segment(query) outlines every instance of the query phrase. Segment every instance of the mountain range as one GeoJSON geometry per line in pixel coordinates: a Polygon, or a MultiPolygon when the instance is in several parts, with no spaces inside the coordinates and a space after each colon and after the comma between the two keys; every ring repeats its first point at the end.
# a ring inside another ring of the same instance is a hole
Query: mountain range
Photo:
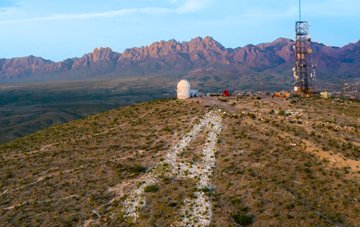
{"type": "MultiPolygon", "coordinates": [[[[79,58],[70,58],[59,62],[55,62],[38,57],[31,56],[8,59],[0,59],[0,82],[10,82],[44,80],[64,80],[73,79],[78,80],[90,78],[94,78],[130,76],[170,75],[193,76],[211,74],[220,75],[224,74],[236,77],[243,75],[271,75],[276,74],[291,75],[293,61],[293,40],[282,38],[277,39],[273,42],[236,48],[226,48],[211,37],[197,37],[187,42],[180,42],[173,40],[156,42],[144,47],[127,49],[123,53],[118,53],[109,48],[97,48],[91,53],[86,54],[79,58]]],[[[360,41],[349,44],[341,48],[328,46],[315,42],[311,43],[314,51],[313,62],[318,68],[319,79],[336,81],[338,80],[358,78],[360,74],[360,41]]]]}

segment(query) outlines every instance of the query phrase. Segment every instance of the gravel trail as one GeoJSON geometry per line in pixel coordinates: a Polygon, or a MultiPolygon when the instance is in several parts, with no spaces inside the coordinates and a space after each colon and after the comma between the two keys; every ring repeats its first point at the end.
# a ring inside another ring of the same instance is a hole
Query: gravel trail
{"type": "Polygon", "coordinates": [[[192,178],[197,179],[198,184],[196,186],[197,190],[194,194],[193,198],[189,199],[185,199],[184,204],[180,211],[174,226],[206,226],[210,225],[212,217],[212,206],[208,191],[212,191],[212,187],[210,184],[210,178],[214,170],[216,161],[215,157],[217,140],[222,128],[222,120],[219,109],[219,112],[213,111],[207,113],[198,124],[194,125],[191,131],[185,135],[167,155],[164,161],[157,164],[157,166],[145,176],[138,180],[139,187],[128,196],[124,203],[124,211],[126,219],[130,222],[136,223],[139,217],[139,213],[142,207],[146,206],[146,199],[144,195],[145,188],[158,182],[159,178],[159,174],[156,170],[165,165],[171,168],[170,174],[175,177],[180,178],[192,178]],[[191,141],[195,140],[196,138],[207,126],[210,129],[202,152],[203,156],[203,160],[198,163],[192,164],[180,162],[178,158],[191,141]]]}

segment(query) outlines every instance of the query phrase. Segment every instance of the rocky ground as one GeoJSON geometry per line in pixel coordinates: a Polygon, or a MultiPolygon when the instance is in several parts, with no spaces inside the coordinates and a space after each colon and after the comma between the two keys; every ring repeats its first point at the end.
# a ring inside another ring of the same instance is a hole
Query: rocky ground
{"type": "Polygon", "coordinates": [[[212,225],[216,226],[239,225],[286,225],[355,226],[359,223],[360,177],[360,107],[358,102],[335,99],[330,100],[293,98],[288,100],[268,97],[207,97],[183,101],[173,100],[154,101],[107,112],[51,128],[0,146],[0,202],[0,225],[18,225],[51,226],[55,225],[116,226],[132,225],[143,226],[193,225],[197,226],[212,225]]]}

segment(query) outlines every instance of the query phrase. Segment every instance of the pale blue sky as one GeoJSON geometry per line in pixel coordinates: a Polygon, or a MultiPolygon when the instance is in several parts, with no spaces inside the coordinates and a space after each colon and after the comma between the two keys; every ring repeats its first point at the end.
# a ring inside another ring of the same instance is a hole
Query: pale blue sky
{"type": "MultiPolygon", "coordinates": [[[[6,58],[31,55],[41,56],[47,59],[60,60],[71,57],[79,57],[97,47],[109,47],[118,52],[131,47],[147,45],[155,41],[174,39],[181,41],[187,41],[196,36],[212,36],[226,47],[239,47],[250,43],[255,44],[272,41],[279,37],[293,38],[294,23],[298,18],[298,0],[292,0],[125,0],[0,0],[0,58],[6,58]]],[[[310,21],[312,38],[316,41],[335,46],[340,46],[360,40],[360,0],[303,0],[303,19],[310,21]]]]}

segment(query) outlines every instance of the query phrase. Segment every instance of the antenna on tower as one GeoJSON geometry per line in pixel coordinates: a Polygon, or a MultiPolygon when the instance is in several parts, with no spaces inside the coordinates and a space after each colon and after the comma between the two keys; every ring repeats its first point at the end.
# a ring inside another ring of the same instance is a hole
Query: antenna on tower
{"type": "Polygon", "coordinates": [[[313,51],[311,47],[311,41],[309,29],[309,25],[307,21],[302,21],[301,0],[299,0],[299,21],[296,22],[295,27],[295,39],[294,46],[295,66],[293,70],[294,74],[295,82],[294,92],[306,95],[311,95],[315,88],[315,84],[316,74],[314,65],[312,65],[311,60],[311,55],[313,51]]]}
{"type": "Polygon", "coordinates": [[[301,0],[299,0],[299,21],[303,20],[302,19],[301,8],[301,0]]]}

